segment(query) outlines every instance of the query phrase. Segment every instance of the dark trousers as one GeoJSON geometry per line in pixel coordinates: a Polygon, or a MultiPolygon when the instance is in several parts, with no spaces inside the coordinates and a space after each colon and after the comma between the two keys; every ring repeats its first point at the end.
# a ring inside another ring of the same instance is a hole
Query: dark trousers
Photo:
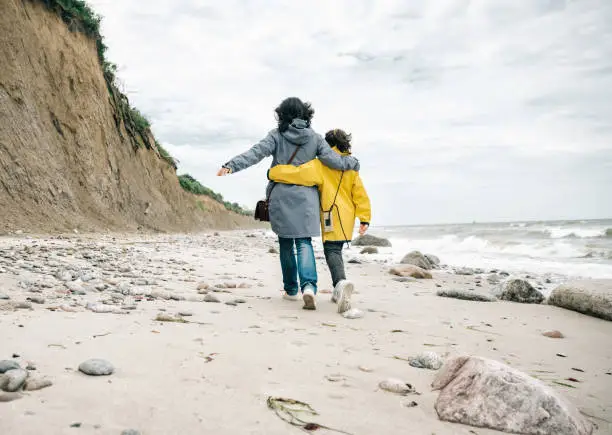
{"type": "Polygon", "coordinates": [[[347,279],[346,278],[342,254],[342,250],[345,242],[328,241],[324,243],[324,253],[328,267],[329,267],[334,288],[338,283],[339,281],[347,279]]]}

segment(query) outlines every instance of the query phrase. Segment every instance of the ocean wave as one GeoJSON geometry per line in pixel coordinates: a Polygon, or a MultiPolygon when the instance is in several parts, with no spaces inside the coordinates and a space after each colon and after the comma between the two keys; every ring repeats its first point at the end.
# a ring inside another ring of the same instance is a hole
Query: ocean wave
{"type": "Polygon", "coordinates": [[[471,253],[482,255],[518,256],[532,258],[562,258],[567,259],[584,257],[588,252],[573,245],[568,241],[561,240],[551,241],[535,241],[531,242],[515,240],[499,241],[494,242],[477,236],[460,237],[456,235],[447,235],[432,239],[419,240],[391,239],[393,246],[397,248],[398,256],[401,252],[406,253],[410,250],[417,249],[437,255],[471,253]]]}
{"type": "Polygon", "coordinates": [[[609,236],[612,237],[612,233],[611,229],[593,228],[574,228],[552,227],[546,227],[543,231],[549,234],[550,238],[554,239],[571,238],[596,238],[607,237],[609,231],[609,236]]]}

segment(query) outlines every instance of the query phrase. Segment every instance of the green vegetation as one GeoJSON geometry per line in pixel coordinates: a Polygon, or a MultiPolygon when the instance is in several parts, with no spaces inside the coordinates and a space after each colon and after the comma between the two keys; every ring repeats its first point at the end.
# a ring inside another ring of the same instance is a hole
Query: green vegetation
{"type": "MultiPolygon", "coordinates": [[[[151,131],[151,124],[144,114],[130,104],[128,97],[120,91],[116,81],[117,65],[107,60],[105,56],[107,47],[104,43],[100,30],[101,16],[95,13],[84,0],[38,0],[62,19],[71,31],[78,31],[95,40],[98,58],[112,103],[118,116],[114,117],[118,133],[122,135],[120,127],[122,123],[129,135],[135,149],[143,145],[148,149],[155,149],[164,160],[176,170],[178,162],[163,147],[155,138],[151,131]]],[[[224,200],[223,196],[205,187],[187,173],[178,177],[180,184],[184,190],[199,195],[205,195],[210,197],[224,205],[226,209],[244,215],[250,215],[251,212],[243,209],[236,203],[230,203],[224,200]]],[[[205,206],[201,201],[197,201],[197,205],[201,210],[205,210],[205,206]]]]}
{"type": "Polygon", "coordinates": [[[226,209],[242,215],[252,215],[251,211],[243,209],[239,204],[225,201],[222,195],[204,186],[195,179],[195,178],[188,174],[183,174],[178,176],[179,182],[183,189],[197,195],[204,195],[209,197],[224,205],[226,209]]]}

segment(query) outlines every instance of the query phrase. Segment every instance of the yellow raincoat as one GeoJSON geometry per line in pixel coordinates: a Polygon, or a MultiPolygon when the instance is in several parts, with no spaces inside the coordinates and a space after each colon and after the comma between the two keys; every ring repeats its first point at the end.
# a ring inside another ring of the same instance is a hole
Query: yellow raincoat
{"type": "MultiPolygon", "coordinates": [[[[287,165],[277,165],[269,170],[268,177],[275,182],[308,186],[317,186],[320,193],[321,225],[323,237],[323,242],[330,241],[351,241],[356,217],[363,224],[369,224],[371,217],[371,207],[369,198],[357,171],[342,171],[332,169],[322,164],[317,158],[299,166],[287,165]],[[323,212],[331,209],[333,214],[333,231],[325,233],[323,222],[323,212]]],[[[334,146],[333,151],[343,155],[348,155],[348,153],[342,153],[334,146]]]]}

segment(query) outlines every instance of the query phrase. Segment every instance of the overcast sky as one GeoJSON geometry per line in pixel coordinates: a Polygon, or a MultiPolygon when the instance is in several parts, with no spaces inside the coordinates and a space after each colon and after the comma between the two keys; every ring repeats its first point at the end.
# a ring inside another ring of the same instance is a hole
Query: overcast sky
{"type": "Polygon", "coordinates": [[[312,127],[322,134],[334,127],[353,132],[354,154],[361,160],[362,176],[373,202],[373,224],[397,224],[612,217],[612,0],[371,0],[312,0],[305,2],[270,0],[147,0],[89,0],[103,18],[102,30],[109,48],[108,58],[119,65],[119,76],[132,103],[150,117],[155,135],[180,162],[179,173],[187,172],[228,199],[251,207],[263,196],[270,159],[232,177],[218,178],[214,175],[221,164],[250,147],[275,126],[273,110],[284,97],[297,96],[312,103],[316,111],[312,127]]]}

